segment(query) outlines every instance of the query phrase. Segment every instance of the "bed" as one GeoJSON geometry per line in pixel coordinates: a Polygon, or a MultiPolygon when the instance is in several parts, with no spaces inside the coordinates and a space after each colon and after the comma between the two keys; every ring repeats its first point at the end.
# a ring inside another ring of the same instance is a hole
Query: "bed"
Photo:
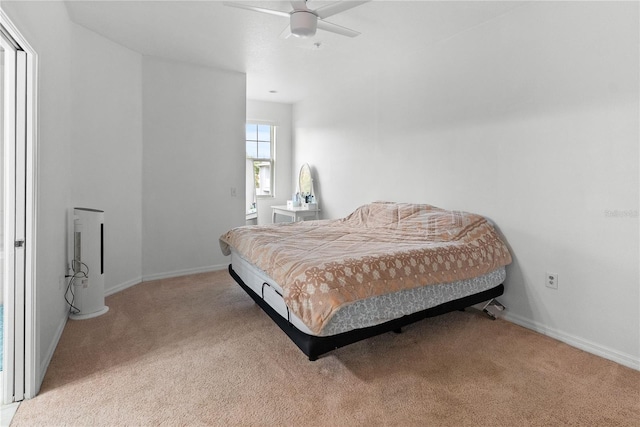
{"type": "Polygon", "coordinates": [[[512,262],[510,253],[491,223],[481,215],[458,211],[451,211],[424,204],[378,202],[361,206],[345,218],[233,228],[219,238],[222,253],[232,256],[229,271],[232,277],[311,360],[339,347],[389,331],[399,332],[402,327],[418,320],[488,301],[502,307],[495,299],[504,292],[505,266],[512,262]]]}

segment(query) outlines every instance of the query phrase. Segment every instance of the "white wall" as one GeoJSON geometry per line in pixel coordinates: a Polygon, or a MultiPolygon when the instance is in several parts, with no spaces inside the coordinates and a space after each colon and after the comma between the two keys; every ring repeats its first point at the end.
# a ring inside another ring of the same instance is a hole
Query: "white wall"
{"type": "Polygon", "coordinates": [[[230,262],[220,251],[218,237],[229,229],[245,223],[245,201],[243,193],[245,186],[245,151],[246,79],[244,74],[228,72],[148,57],[143,58],[143,152],[142,247],[143,279],[151,279],[224,267],[230,262]],[[236,188],[237,197],[231,197],[231,187],[236,188]]]}
{"type": "MultiPolygon", "coordinates": [[[[308,161],[318,174],[324,217],[340,217],[362,203],[380,199],[414,201],[479,212],[494,218],[511,246],[516,261],[510,268],[504,301],[509,308],[508,318],[635,367],[639,366],[638,217],[610,217],[605,211],[638,211],[638,3],[544,3],[525,6],[499,19],[410,55],[388,62],[391,68],[371,69],[344,79],[345,87],[325,88],[317,81],[318,93],[294,109],[295,158],[277,158],[290,169],[277,173],[278,182],[291,184],[300,164],[308,161]],[[552,291],[541,285],[546,270],[559,273],[560,290],[552,291]]],[[[217,245],[217,237],[229,228],[244,223],[244,198],[230,198],[230,187],[244,188],[244,117],[291,122],[291,106],[245,103],[245,76],[140,57],[71,23],[61,2],[2,2],[2,7],[39,54],[39,93],[36,309],[38,313],[38,364],[42,378],[64,324],[67,309],[58,282],[66,266],[66,215],[68,207],[84,203],[105,209],[108,223],[127,231],[113,230],[107,241],[107,285],[111,290],[134,282],[141,276],[151,277],[227,264],[217,245]],[[96,172],[88,181],[76,179],[75,169],[96,172]]],[[[285,188],[276,197],[283,204],[294,188],[285,188]]]]}
{"type": "Polygon", "coordinates": [[[36,257],[37,264],[36,279],[36,310],[38,315],[37,334],[37,365],[41,368],[38,377],[43,375],[54,344],[66,318],[66,310],[63,294],[59,289],[58,278],[65,273],[66,253],[66,211],[70,202],[71,174],[71,127],[73,116],[70,99],[72,50],[71,43],[74,27],[68,20],[64,6],[60,3],[3,2],[2,8],[39,55],[39,104],[37,192],[37,221],[36,228],[38,241],[36,257]]]}
{"type": "Polygon", "coordinates": [[[635,368],[640,368],[640,323],[638,210],[639,206],[638,3],[543,2],[524,5],[499,18],[415,52],[392,52],[385,66],[344,72],[344,86],[324,87],[316,81],[317,92],[294,108],[294,165],[307,161],[315,166],[322,189],[323,218],[342,217],[361,204],[376,200],[410,201],[477,212],[491,217],[499,226],[512,250],[515,262],[509,267],[504,298],[508,319],[635,368]],[[559,273],[559,290],[544,287],[545,271],[559,273]],[[632,217],[611,217],[607,211],[631,211],[632,217]]]}
{"type": "Polygon", "coordinates": [[[105,290],[108,294],[141,281],[142,181],[142,56],[79,26],[75,26],[72,41],[72,104],[74,115],[70,138],[74,141],[73,152],[74,163],[68,163],[72,176],[72,205],[105,210],[105,290]]]}
{"type": "Polygon", "coordinates": [[[38,54],[39,64],[37,202],[37,253],[36,292],[38,377],[43,377],[67,318],[67,306],[58,280],[66,273],[67,212],[70,207],[81,206],[104,209],[106,217],[105,270],[107,288],[139,281],[141,265],[141,205],[140,201],[141,179],[141,56],[92,33],[70,21],[64,4],[60,2],[3,2],[3,8],[38,54]]]}
{"type": "Polygon", "coordinates": [[[255,120],[264,122],[268,122],[277,127],[275,185],[275,192],[274,197],[258,198],[258,224],[270,224],[272,220],[270,205],[286,205],[286,201],[290,199],[294,190],[292,174],[292,105],[272,102],[247,100],[247,121],[255,120]]]}
{"type": "Polygon", "coordinates": [[[105,210],[106,224],[105,256],[106,292],[111,293],[140,281],[143,276],[149,278],[222,267],[229,263],[221,254],[217,241],[220,234],[244,222],[244,202],[241,196],[244,185],[245,75],[145,58],[71,22],[62,2],[3,2],[2,7],[39,55],[39,97],[37,221],[38,240],[36,289],[38,378],[42,379],[66,321],[68,309],[58,279],[66,273],[67,211],[73,205],[105,210]],[[230,187],[236,187],[241,197],[230,197],[230,187]]]}

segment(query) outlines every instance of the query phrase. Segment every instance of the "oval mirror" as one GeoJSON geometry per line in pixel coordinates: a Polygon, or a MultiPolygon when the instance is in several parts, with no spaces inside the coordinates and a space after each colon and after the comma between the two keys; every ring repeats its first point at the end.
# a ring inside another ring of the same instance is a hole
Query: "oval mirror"
{"type": "Polygon", "coordinates": [[[299,178],[299,187],[301,195],[304,196],[314,194],[313,185],[313,180],[311,175],[311,171],[309,165],[305,163],[300,169],[299,178]]]}

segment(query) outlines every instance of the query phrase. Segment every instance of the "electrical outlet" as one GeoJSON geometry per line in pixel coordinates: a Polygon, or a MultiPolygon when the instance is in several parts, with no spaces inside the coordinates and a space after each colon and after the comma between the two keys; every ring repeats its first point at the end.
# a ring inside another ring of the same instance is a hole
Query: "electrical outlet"
{"type": "Polygon", "coordinates": [[[557,289],[558,289],[558,275],[557,273],[553,273],[547,272],[545,275],[545,283],[548,288],[557,289]]]}

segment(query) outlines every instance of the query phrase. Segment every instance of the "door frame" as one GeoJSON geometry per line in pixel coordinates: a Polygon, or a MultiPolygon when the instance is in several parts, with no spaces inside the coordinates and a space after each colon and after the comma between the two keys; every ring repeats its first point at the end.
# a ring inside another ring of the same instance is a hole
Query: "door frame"
{"type": "MultiPolygon", "coordinates": [[[[26,124],[24,129],[25,147],[24,159],[25,163],[25,213],[24,259],[25,263],[24,280],[24,289],[19,290],[24,298],[24,329],[23,334],[24,353],[23,378],[14,378],[15,385],[3,383],[3,403],[9,403],[35,397],[39,389],[37,355],[39,336],[36,305],[36,275],[37,191],[37,80],[38,58],[35,51],[22,35],[4,11],[0,9],[0,24],[5,34],[16,43],[26,56],[26,63],[24,71],[26,75],[26,96],[24,102],[26,124]]],[[[14,339],[17,337],[9,335],[4,339],[14,339]]]]}

